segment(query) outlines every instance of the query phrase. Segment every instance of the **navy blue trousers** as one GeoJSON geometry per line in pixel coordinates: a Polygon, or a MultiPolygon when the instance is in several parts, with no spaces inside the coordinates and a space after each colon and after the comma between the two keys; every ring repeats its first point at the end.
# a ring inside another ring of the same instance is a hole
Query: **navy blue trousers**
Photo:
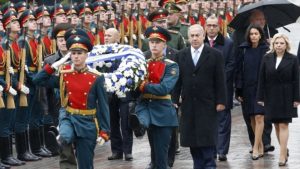
{"type": "Polygon", "coordinates": [[[215,146],[210,146],[206,147],[190,147],[190,151],[193,159],[194,165],[194,169],[216,169],[216,165],[214,157],[215,146]]]}
{"type": "Polygon", "coordinates": [[[230,142],[231,128],[231,113],[230,109],[227,109],[218,113],[219,117],[218,118],[219,123],[218,126],[218,135],[217,152],[218,154],[222,154],[224,155],[228,154],[230,142]]]}
{"type": "Polygon", "coordinates": [[[133,133],[131,128],[130,128],[128,119],[129,113],[129,105],[128,107],[129,102],[122,102],[121,100],[116,97],[112,97],[110,101],[109,107],[110,109],[110,119],[111,133],[110,137],[111,143],[111,149],[113,153],[123,154],[131,154],[132,152],[133,138],[133,133]]]}

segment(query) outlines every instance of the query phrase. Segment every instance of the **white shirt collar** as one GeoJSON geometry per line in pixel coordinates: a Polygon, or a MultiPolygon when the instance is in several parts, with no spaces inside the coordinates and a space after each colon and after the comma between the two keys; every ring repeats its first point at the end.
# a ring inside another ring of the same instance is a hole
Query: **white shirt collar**
{"type": "MultiPolygon", "coordinates": [[[[197,50],[198,50],[200,54],[200,56],[202,52],[204,47],[204,42],[197,50]]],[[[196,49],[191,46],[191,51],[192,55],[193,55],[196,49]]]]}
{"type": "Polygon", "coordinates": [[[214,40],[215,41],[218,35],[213,38],[211,38],[207,36],[208,40],[211,41],[209,40],[214,40]]]}

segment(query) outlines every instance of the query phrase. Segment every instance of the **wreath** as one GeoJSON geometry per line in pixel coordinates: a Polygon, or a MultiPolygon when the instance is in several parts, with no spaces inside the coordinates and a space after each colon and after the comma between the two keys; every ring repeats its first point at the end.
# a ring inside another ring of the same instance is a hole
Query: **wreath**
{"type": "Polygon", "coordinates": [[[145,79],[147,67],[146,61],[142,51],[139,49],[134,48],[128,45],[113,44],[109,45],[98,45],[94,46],[87,59],[87,64],[93,68],[99,70],[104,73],[105,81],[105,85],[107,92],[115,93],[119,97],[125,97],[127,92],[135,90],[141,82],[145,79]]]}

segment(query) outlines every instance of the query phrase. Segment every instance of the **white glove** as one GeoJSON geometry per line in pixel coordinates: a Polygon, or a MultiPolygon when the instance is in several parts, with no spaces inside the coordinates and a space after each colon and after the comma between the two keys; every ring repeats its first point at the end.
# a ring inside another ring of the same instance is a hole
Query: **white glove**
{"type": "Polygon", "coordinates": [[[16,96],[17,95],[17,91],[11,87],[10,87],[8,91],[11,95],[16,96]]]}
{"type": "Polygon", "coordinates": [[[20,88],[21,92],[23,92],[25,94],[29,94],[30,91],[29,88],[24,85],[21,85],[21,90],[20,88]]]}
{"type": "Polygon", "coordinates": [[[137,38],[135,34],[132,34],[132,39],[134,40],[138,39],[137,38]]]}
{"type": "Polygon", "coordinates": [[[28,71],[28,67],[29,66],[25,65],[24,69],[27,73],[28,71]]]}
{"type": "Polygon", "coordinates": [[[4,91],[3,90],[3,88],[0,84],[0,92],[4,91]]]}
{"type": "Polygon", "coordinates": [[[69,53],[62,58],[51,65],[51,67],[57,70],[58,70],[59,66],[61,66],[63,64],[70,58],[71,54],[69,53]]]}
{"type": "Polygon", "coordinates": [[[128,42],[128,39],[125,35],[124,40],[124,41],[127,45],[128,42]]]}
{"type": "Polygon", "coordinates": [[[9,70],[8,70],[11,75],[15,74],[14,73],[13,67],[9,67],[9,70]]]}
{"type": "Polygon", "coordinates": [[[101,146],[105,143],[105,140],[101,137],[99,136],[97,139],[97,144],[101,146]]]}
{"type": "Polygon", "coordinates": [[[143,34],[140,34],[140,38],[142,39],[146,39],[145,38],[143,34]]]}

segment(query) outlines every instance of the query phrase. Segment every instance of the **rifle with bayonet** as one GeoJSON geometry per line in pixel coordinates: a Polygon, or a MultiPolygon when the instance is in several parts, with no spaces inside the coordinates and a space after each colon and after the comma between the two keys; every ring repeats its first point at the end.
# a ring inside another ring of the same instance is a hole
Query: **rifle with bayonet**
{"type": "Polygon", "coordinates": [[[134,46],[133,34],[134,34],[133,19],[133,12],[134,14],[133,5],[134,5],[132,2],[131,6],[129,18],[130,23],[129,28],[129,44],[130,46],[134,46]]]}
{"type": "Polygon", "coordinates": [[[124,21],[124,4],[125,6],[124,1],[122,1],[121,4],[121,9],[119,22],[120,24],[119,23],[120,30],[121,40],[121,44],[124,44],[125,40],[125,36],[124,21]]]}

